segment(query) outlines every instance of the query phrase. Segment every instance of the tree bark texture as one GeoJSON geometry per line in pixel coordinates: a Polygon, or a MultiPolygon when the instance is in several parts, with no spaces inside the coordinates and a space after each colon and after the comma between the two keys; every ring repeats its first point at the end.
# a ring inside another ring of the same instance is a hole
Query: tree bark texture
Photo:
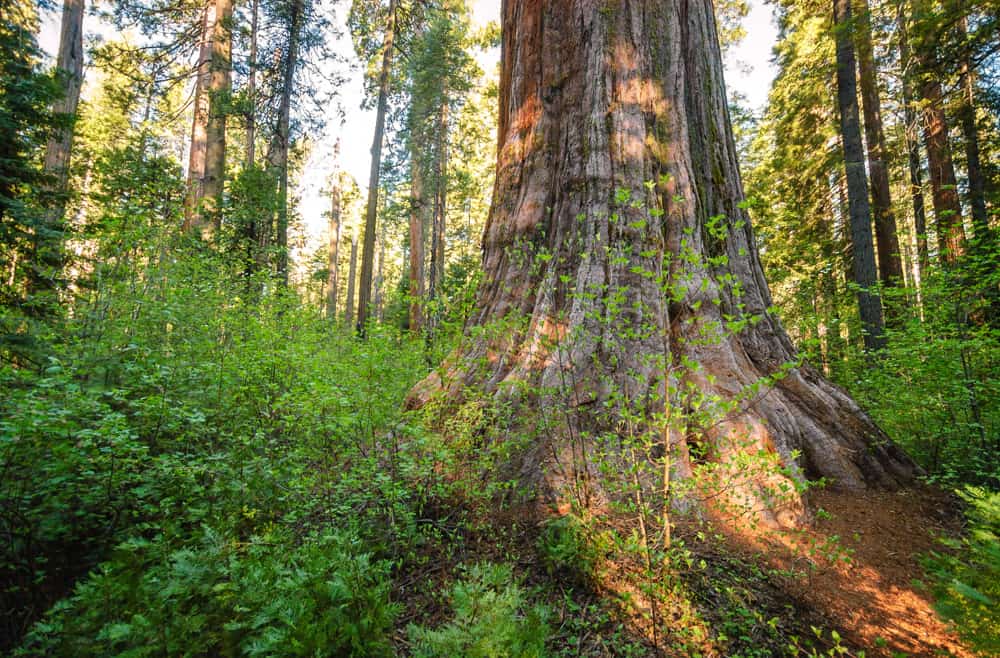
{"type": "Polygon", "coordinates": [[[209,115],[206,130],[206,145],[203,210],[206,216],[205,227],[208,233],[218,232],[221,227],[221,210],[226,169],[226,123],[232,83],[232,36],[233,0],[215,0],[216,21],[213,30],[209,85],[209,115]]]}
{"type": "Polygon", "coordinates": [[[855,42],[858,58],[859,75],[868,157],[868,166],[871,189],[871,208],[874,221],[877,245],[877,253],[880,278],[884,286],[894,286],[903,284],[903,273],[896,221],[892,206],[885,140],[877,80],[877,70],[873,52],[869,0],[854,0],[857,11],[855,30],[855,42]]]}
{"type": "MultiPolygon", "coordinates": [[[[746,210],[728,112],[712,4],[707,0],[624,0],[610,4],[594,0],[504,0],[497,175],[483,246],[484,278],[471,324],[486,328],[500,323],[503,332],[475,331],[441,367],[412,390],[407,404],[419,408],[437,393],[459,401],[469,387],[515,405],[514,418],[550,415],[561,419],[554,430],[543,432],[511,466],[521,480],[558,499],[578,475],[568,466],[573,437],[592,437],[602,432],[623,433],[630,401],[647,401],[667,412],[678,404],[673,392],[689,387],[729,400],[797,358],[787,334],[767,311],[771,303],[746,210]],[[727,315],[744,313],[758,318],[737,331],[719,330],[727,315]],[[559,391],[561,412],[548,391],[559,391]],[[671,281],[670,296],[664,295],[663,279],[671,281]],[[701,367],[673,368],[686,360],[701,367]]],[[[795,476],[828,476],[844,487],[893,486],[909,480],[915,468],[847,394],[808,366],[792,367],[759,398],[693,435],[672,432],[659,447],[670,456],[672,482],[690,475],[693,443],[713,448],[702,453],[738,478],[737,455],[752,451],[777,452],[795,476]]],[[[767,506],[762,482],[737,486],[739,498],[767,506]]],[[[799,519],[793,505],[784,521],[799,519]]]]}
{"type": "Polygon", "coordinates": [[[185,201],[185,218],[182,229],[187,232],[204,230],[204,221],[199,204],[204,195],[210,109],[210,95],[209,90],[212,74],[211,67],[216,17],[215,0],[207,0],[202,16],[201,35],[198,64],[195,70],[195,81],[192,126],[187,179],[187,195],[185,201]]]}
{"type": "Polygon", "coordinates": [[[359,288],[357,318],[357,329],[362,333],[368,319],[372,300],[372,282],[374,263],[381,155],[390,82],[396,21],[397,0],[390,0],[383,46],[383,53],[379,81],[379,89],[376,110],[376,122],[371,150],[371,162],[359,288]]]}
{"type": "Polygon", "coordinates": [[[866,350],[876,350],[884,346],[881,299],[872,290],[877,280],[873,240],[871,230],[871,218],[858,107],[855,58],[850,29],[852,17],[850,0],[834,0],[834,22],[836,34],[837,88],[841,137],[844,156],[852,248],[854,282],[858,285],[858,300],[866,350]]]}

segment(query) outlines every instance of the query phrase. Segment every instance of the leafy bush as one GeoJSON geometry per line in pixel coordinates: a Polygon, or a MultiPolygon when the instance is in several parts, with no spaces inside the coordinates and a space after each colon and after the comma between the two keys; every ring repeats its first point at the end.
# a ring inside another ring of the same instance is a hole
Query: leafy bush
{"type": "Polygon", "coordinates": [[[585,584],[595,578],[601,561],[607,554],[609,547],[603,537],[599,536],[578,517],[570,514],[550,519],[545,525],[537,543],[537,548],[544,564],[550,573],[562,572],[585,584]]]}
{"type": "Polygon", "coordinates": [[[959,493],[969,506],[967,512],[970,527],[964,538],[943,540],[945,544],[955,550],[952,554],[933,553],[924,563],[932,578],[936,609],[943,617],[953,622],[960,635],[986,655],[1000,655],[1000,492],[991,492],[978,488],[970,487],[959,493]]]}
{"type": "Polygon", "coordinates": [[[78,587],[73,597],[60,602],[42,623],[37,624],[18,655],[96,656],[211,655],[285,655],[292,656],[341,655],[389,655],[388,637],[397,609],[389,600],[389,563],[364,552],[357,538],[346,533],[311,536],[295,549],[276,536],[255,539],[245,546],[233,544],[206,528],[200,544],[164,554],[156,544],[141,540],[128,541],[119,547],[114,558],[78,587]]]}
{"type": "Polygon", "coordinates": [[[466,658],[530,658],[543,656],[548,632],[546,621],[549,612],[542,605],[529,605],[525,592],[514,579],[510,567],[505,565],[479,564],[468,568],[464,579],[452,586],[450,600],[455,614],[453,620],[434,630],[410,625],[409,632],[413,656],[424,658],[462,656],[466,658]]]}

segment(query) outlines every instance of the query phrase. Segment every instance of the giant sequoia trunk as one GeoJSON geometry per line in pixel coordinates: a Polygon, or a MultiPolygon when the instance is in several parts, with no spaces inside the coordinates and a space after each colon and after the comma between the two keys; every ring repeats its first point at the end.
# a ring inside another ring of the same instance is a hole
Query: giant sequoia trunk
{"type": "MultiPolygon", "coordinates": [[[[512,464],[522,481],[557,499],[569,493],[563,488],[579,477],[569,450],[587,449],[587,437],[624,433],[632,401],[646,401],[660,412],[691,401],[690,389],[732,400],[797,358],[788,336],[766,309],[772,304],[746,212],[728,113],[712,5],[708,0],[622,0],[610,4],[593,0],[504,0],[497,176],[483,247],[484,278],[472,324],[504,324],[502,332],[474,331],[453,356],[412,391],[408,403],[417,408],[437,393],[458,399],[473,389],[515,405],[514,424],[544,415],[548,427],[512,464]],[[727,315],[757,317],[737,331],[719,330],[727,315]],[[663,280],[670,280],[671,299],[664,294],[663,280]],[[663,389],[670,390],[670,405],[663,404],[663,389]]],[[[915,468],[846,393],[803,365],[699,432],[669,434],[672,478],[691,475],[688,447],[736,474],[740,454],[779,453],[794,477],[827,476],[843,487],[896,486],[911,479],[915,468]]],[[[728,492],[754,504],[765,504],[767,495],[759,482],[746,482],[728,492]]]]}

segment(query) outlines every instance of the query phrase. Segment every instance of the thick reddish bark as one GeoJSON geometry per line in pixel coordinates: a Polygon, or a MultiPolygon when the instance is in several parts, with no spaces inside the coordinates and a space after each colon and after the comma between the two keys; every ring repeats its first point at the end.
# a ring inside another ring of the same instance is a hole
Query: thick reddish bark
{"type": "MultiPolygon", "coordinates": [[[[497,177],[483,248],[484,275],[472,324],[483,326],[511,321],[501,334],[474,331],[449,361],[412,391],[408,404],[418,408],[437,392],[460,399],[469,386],[514,404],[516,423],[543,416],[551,423],[514,465],[522,480],[560,499],[580,474],[570,453],[598,432],[621,435],[628,401],[645,401],[662,411],[665,361],[672,391],[688,385],[729,400],[797,358],[787,334],[767,311],[771,301],[746,212],[728,113],[712,4],[706,0],[622,0],[611,5],[595,0],[504,0],[497,177]],[[735,333],[716,330],[725,314],[758,317],[735,333]],[[671,269],[674,297],[668,301],[658,280],[665,265],[671,269]],[[686,359],[699,363],[700,369],[674,367],[686,359]],[[725,235],[708,227],[720,221],[730,229],[725,235]],[[704,331],[718,340],[700,340],[704,331]]],[[[796,367],[753,401],[695,434],[671,434],[671,480],[690,476],[689,439],[713,447],[706,454],[736,476],[734,456],[743,451],[777,451],[796,477],[826,475],[842,487],[893,486],[909,480],[915,468],[847,394],[807,366],[796,367]]],[[[762,508],[768,495],[758,480],[729,492],[762,508]]],[[[670,409],[680,403],[672,393],[670,409]]]]}

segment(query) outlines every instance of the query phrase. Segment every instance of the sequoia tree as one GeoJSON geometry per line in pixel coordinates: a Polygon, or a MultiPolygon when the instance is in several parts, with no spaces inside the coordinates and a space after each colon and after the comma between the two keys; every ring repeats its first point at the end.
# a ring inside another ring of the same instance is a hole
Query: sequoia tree
{"type": "MultiPolygon", "coordinates": [[[[692,416],[699,401],[726,411],[695,431],[667,431],[648,452],[669,455],[670,481],[690,476],[694,460],[709,460],[735,476],[741,456],[778,453],[792,479],[825,476],[843,488],[894,487],[911,480],[916,468],[845,392],[796,359],[795,348],[774,316],[744,199],[727,105],[716,25],[710,0],[622,0],[610,4],[593,0],[504,0],[496,184],[483,244],[483,278],[470,324],[500,331],[473,330],[454,354],[410,393],[409,406],[420,407],[437,393],[457,401],[474,390],[515,407],[514,424],[542,416],[550,425],[509,463],[521,483],[538,486],[539,500],[561,499],[580,476],[578,455],[592,474],[595,436],[624,436],[637,403],[692,416]]],[[[726,495],[770,510],[766,483],[741,479],[726,495]]],[[[798,501],[776,517],[780,522],[799,519],[798,501]]]]}

